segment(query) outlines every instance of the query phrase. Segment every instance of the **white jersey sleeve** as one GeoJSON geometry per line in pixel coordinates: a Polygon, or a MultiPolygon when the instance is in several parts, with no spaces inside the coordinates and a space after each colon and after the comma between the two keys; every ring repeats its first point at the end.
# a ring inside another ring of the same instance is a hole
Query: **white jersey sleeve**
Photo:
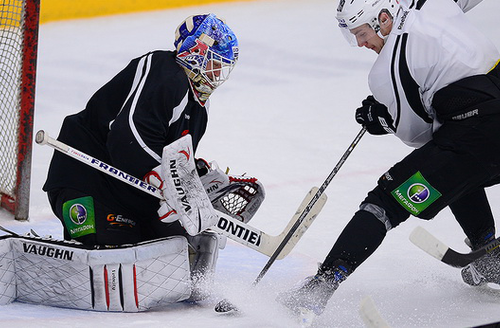
{"type": "MultiPolygon", "coordinates": [[[[463,12],[467,12],[483,1],[484,0],[451,0],[453,1],[461,8],[463,12]]],[[[423,4],[428,0],[400,0],[399,2],[402,7],[406,9],[415,8],[419,8],[423,6],[423,4]]]]}
{"type": "MultiPolygon", "coordinates": [[[[402,7],[394,21],[392,30],[369,75],[369,86],[375,98],[388,107],[396,128],[396,136],[410,146],[418,148],[432,139],[432,135],[440,126],[431,104],[435,92],[452,83],[468,76],[487,73],[494,65],[500,57],[498,51],[492,43],[468,21],[460,7],[456,5],[454,0],[413,1],[419,4],[407,9],[402,7]]],[[[474,1],[463,1],[471,5],[474,1]]]]}

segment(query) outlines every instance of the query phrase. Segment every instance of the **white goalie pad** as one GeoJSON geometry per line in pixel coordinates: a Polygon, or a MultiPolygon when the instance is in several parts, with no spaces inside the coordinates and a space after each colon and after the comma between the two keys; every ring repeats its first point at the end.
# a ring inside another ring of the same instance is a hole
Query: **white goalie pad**
{"type": "Polygon", "coordinates": [[[47,240],[39,238],[11,236],[0,240],[0,304],[7,304],[15,300],[22,302],[77,309],[101,311],[135,312],[144,311],[188,299],[191,292],[191,284],[187,240],[183,237],[173,237],[116,248],[88,250],[78,244],[62,241],[47,240]]]}
{"type": "Polygon", "coordinates": [[[11,250],[11,244],[8,239],[1,239],[0,242],[0,305],[7,304],[15,300],[16,295],[15,272],[14,260],[13,253],[11,250]]]}
{"type": "Polygon", "coordinates": [[[206,193],[195,167],[192,140],[189,134],[164,147],[162,158],[162,175],[164,179],[164,195],[167,199],[167,202],[176,210],[180,217],[180,221],[189,235],[194,236],[217,223],[218,217],[206,193]]]}

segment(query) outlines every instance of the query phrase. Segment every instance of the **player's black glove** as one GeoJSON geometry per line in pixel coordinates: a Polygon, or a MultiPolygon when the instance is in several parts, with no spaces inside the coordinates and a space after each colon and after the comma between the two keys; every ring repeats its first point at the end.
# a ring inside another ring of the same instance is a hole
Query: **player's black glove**
{"type": "Polygon", "coordinates": [[[362,106],[356,110],[356,121],[360,124],[364,126],[370,134],[377,135],[382,135],[390,133],[395,133],[395,129],[393,125],[393,120],[386,106],[380,103],[371,95],[362,101],[362,106]]]}

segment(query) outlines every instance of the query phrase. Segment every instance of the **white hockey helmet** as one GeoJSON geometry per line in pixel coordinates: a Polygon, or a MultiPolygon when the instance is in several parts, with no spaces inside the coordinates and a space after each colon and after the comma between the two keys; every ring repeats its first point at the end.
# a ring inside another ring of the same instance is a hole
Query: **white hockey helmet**
{"type": "Polygon", "coordinates": [[[379,32],[380,28],[379,16],[381,12],[385,10],[393,17],[395,17],[399,8],[399,0],[339,0],[336,17],[340,28],[345,38],[351,45],[356,46],[357,44],[356,39],[350,31],[351,30],[367,23],[375,32],[379,32]]]}

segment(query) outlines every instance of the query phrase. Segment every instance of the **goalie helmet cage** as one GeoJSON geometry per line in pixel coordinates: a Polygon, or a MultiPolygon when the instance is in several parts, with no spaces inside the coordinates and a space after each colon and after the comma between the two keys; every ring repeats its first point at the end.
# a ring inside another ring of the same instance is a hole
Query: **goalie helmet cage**
{"type": "Polygon", "coordinates": [[[27,220],[29,213],[29,203],[34,109],[36,70],[39,18],[40,0],[2,0],[0,10],[0,105],[0,183],[1,205],[13,214],[17,220],[27,220]]]}

